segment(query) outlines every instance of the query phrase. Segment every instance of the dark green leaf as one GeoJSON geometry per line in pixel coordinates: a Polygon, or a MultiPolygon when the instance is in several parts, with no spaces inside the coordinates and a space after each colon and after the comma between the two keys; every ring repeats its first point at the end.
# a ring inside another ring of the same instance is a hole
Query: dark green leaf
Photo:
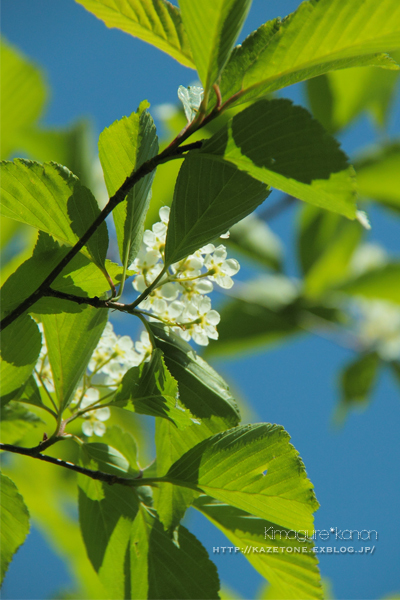
{"type": "Polygon", "coordinates": [[[90,306],[86,306],[79,314],[67,313],[42,315],[42,320],[48,351],[48,356],[52,372],[57,397],[60,409],[64,410],[71,400],[76,387],[85,371],[91,356],[100,338],[107,321],[108,310],[102,309],[96,309],[90,306]]]}
{"type": "MultiPolygon", "coordinates": [[[[189,449],[210,436],[238,424],[240,418],[238,409],[226,383],[222,379],[190,346],[173,333],[155,324],[151,324],[157,346],[163,351],[167,367],[178,382],[181,402],[198,421],[183,431],[179,431],[165,419],[156,419],[157,475],[163,476],[172,464],[189,449]]],[[[169,532],[174,529],[197,494],[191,490],[165,483],[159,485],[155,492],[155,498],[161,521],[169,532]]]]}
{"type": "Polygon", "coordinates": [[[207,517],[214,525],[220,529],[235,546],[235,552],[243,553],[252,566],[266,579],[279,590],[282,599],[322,599],[321,581],[316,556],[312,551],[313,543],[306,538],[312,536],[312,531],[303,531],[295,533],[291,530],[279,527],[274,523],[255,517],[248,513],[203,495],[194,502],[194,507],[207,517]]]}
{"type": "Polygon", "coordinates": [[[31,374],[39,356],[41,345],[41,335],[37,326],[31,317],[25,314],[21,316],[7,327],[2,333],[1,356],[0,368],[2,385],[1,390],[1,395],[4,396],[14,393],[25,383],[31,374]]]}
{"type": "Polygon", "coordinates": [[[235,223],[239,221],[253,211],[269,194],[268,187],[222,159],[218,161],[212,153],[206,154],[193,153],[186,158],[180,170],[176,184],[170,217],[166,243],[165,260],[168,265],[177,262],[224,233],[235,223]]]}
{"type": "Polygon", "coordinates": [[[306,79],[320,75],[329,71],[351,67],[376,65],[395,70],[397,65],[385,55],[379,53],[400,49],[400,10],[397,0],[383,0],[377,4],[374,0],[350,0],[345,3],[341,0],[320,0],[301,3],[295,12],[282,21],[278,19],[261,26],[258,30],[250,35],[234,52],[222,76],[221,87],[224,101],[237,93],[236,103],[245,102],[306,79]]]}
{"type": "Polygon", "coordinates": [[[344,215],[353,220],[356,215],[354,171],[348,164],[347,158],[334,138],[325,132],[322,126],[302,107],[293,105],[290,100],[276,99],[271,101],[262,100],[252,105],[233,117],[231,121],[202,146],[201,154],[218,161],[220,170],[228,161],[253,177],[285,192],[290,195],[315,205],[344,215]]]}
{"type": "MultiPolygon", "coordinates": [[[[145,100],[139,107],[137,112],[114,123],[102,132],[99,139],[99,156],[103,169],[108,192],[111,197],[120,187],[128,176],[145,162],[157,154],[158,150],[158,142],[155,125],[147,109],[149,105],[145,100]]],[[[121,260],[124,265],[131,264],[140,248],[146,215],[150,200],[151,187],[155,172],[154,171],[141,179],[129,193],[125,202],[119,204],[113,211],[121,260]]]]}
{"type": "Polygon", "coordinates": [[[223,502],[284,527],[296,530],[313,530],[313,519],[312,514],[318,507],[311,482],[307,478],[304,466],[296,450],[289,442],[290,437],[281,426],[264,423],[237,427],[215,435],[201,442],[183,455],[169,470],[166,477],[171,483],[199,490],[223,502]]]}
{"type": "Polygon", "coordinates": [[[130,550],[131,578],[131,598],[139,600],[146,598],[154,600],[177,599],[193,600],[218,598],[219,580],[215,565],[211,562],[206,551],[198,539],[193,536],[185,527],[180,526],[174,540],[165,532],[154,511],[142,505],[133,525],[130,550]]]}
{"type": "Polygon", "coordinates": [[[161,350],[155,349],[150,362],[132,368],[125,374],[113,400],[116,405],[139,413],[167,419],[180,429],[184,429],[193,423],[192,415],[189,410],[185,409],[180,402],[177,382],[171,375],[165,365],[161,350]]]}
{"type": "Polygon", "coordinates": [[[340,378],[342,397],[341,403],[338,408],[338,418],[342,420],[350,409],[356,407],[361,408],[366,406],[368,402],[378,375],[378,372],[381,361],[377,353],[371,352],[360,356],[349,364],[342,370],[340,378]]]}
{"type": "Polygon", "coordinates": [[[187,67],[194,68],[189,44],[186,33],[181,21],[180,10],[166,0],[127,0],[122,4],[117,4],[112,0],[76,0],[105,23],[110,28],[115,27],[129,34],[153,45],[165,52],[187,67]]]}
{"type": "Polygon", "coordinates": [[[189,39],[195,65],[207,97],[211,87],[217,80],[227,61],[244,22],[251,4],[251,0],[179,0],[183,23],[189,39]]]}
{"type": "Polygon", "coordinates": [[[14,483],[7,477],[0,473],[1,482],[0,489],[1,505],[0,515],[1,567],[1,583],[14,554],[24,541],[29,531],[29,514],[22,497],[14,483]]]}
{"type": "Polygon", "coordinates": [[[43,422],[39,417],[18,403],[13,403],[8,404],[1,408],[0,412],[1,428],[1,439],[2,443],[13,444],[19,443],[27,432],[34,427],[43,422]]]}
{"type": "MultiPolygon", "coordinates": [[[[74,245],[94,221],[100,212],[98,205],[90,190],[82,185],[77,177],[64,167],[55,163],[45,163],[44,165],[23,159],[16,159],[12,162],[2,161],[1,166],[2,177],[1,214],[8,217],[28,224],[55,237],[61,241],[70,245],[74,245]]],[[[99,267],[103,269],[108,246],[108,236],[106,223],[102,223],[86,244],[86,252],[99,267]]]]}
{"type": "MultiPolygon", "coordinates": [[[[84,476],[79,476],[79,517],[82,534],[89,558],[101,581],[108,593],[110,598],[128,598],[126,585],[129,585],[129,571],[126,563],[129,559],[129,542],[132,524],[138,512],[139,505],[136,493],[132,488],[118,485],[111,486],[84,476]]],[[[107,467],[102,460],[89,459],[86,451],[82,451],[82,458],[83,465],[90,468],[105,470],[107,467]]]]}

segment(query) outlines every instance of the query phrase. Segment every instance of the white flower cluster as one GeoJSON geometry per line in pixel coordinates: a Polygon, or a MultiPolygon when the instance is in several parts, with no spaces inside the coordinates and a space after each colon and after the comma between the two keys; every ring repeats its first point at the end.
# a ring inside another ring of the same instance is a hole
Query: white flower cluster
{"type": "MultiPolygon", "coordinates": [[[[83,433],[87,436],[95,435],[103,436],[106,430],[105,422],[110,418],[110,410],[108,406],[101,406],[101,402],[112,395],[119,385],[125,373],[132,367],[137,366],[151,357],[152,347],[147,331],[142,331],[139,341],[134,344],[130,336],[117,336],[114,332],[112,324],[108,322],[88,365],[88,372],[84,374],[70,406],[73,411],[87,411],[81,415],[85,420],[82,426],[83,433]],[[93,406],[93,410],[86,410],[93,406]]],[[[44,385],[48,393],[55,392],[53,378],[48,358],[48,353],[42,324],[38,323],[39,328],[42,333],[43,342],[41,352],[35,368],[35,378],[38,385],[44,385]]]]}
{"type": "Polygon", "coordinates": [[[362,344],[367,348],[376,351],[384,361],[400,360],[400,310],[399,306],[388,301],[380,300],[366,300],[360,298],[353,304],[353,309],[355,308],[357,319],[357,334],[362,344]]]}
{"type": "MultiPolygon", "coordinates": [[[[233,284],[232,276],[236,274],[241,267],[236,259],[227,259],[226,246],[220,245],[216,247],[212,244],[208,244],[190,256],[172,265],[146,299],[140,303],[139,308],[153,313],[155,318],[166,323],[186,341],[193,339],[197,344],[207,346],[210,339],[218,339],[218,333],[216,327],[220,320],[220,314],[211,308],[211,301],[207,295],[212,292],[214,283],[225,289],[230,289],[233,284]]],[[[130,268],[136,271],[137,275],[133,282],[134,289],[142,294],[164,270],[164,253],[169,216],[169,207],[162,207],[159,212],[161,221],[154,224],[151,231],[145,230],[141,251],[130,268]]]]}

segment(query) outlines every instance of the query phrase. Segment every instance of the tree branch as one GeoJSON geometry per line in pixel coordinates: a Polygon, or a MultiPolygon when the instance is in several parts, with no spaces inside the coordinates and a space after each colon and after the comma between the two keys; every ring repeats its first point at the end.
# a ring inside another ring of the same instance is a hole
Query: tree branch
{"type": "MultiPolygon", "coordinates": [[[[33,293],[29,296],[8,315],[1,320],[0,325],[0,332],[4,329],[20,316],[41,298],[46,295],[52,295],[50,292],[50,286],[67,265],[79,252],[98,228],[105,220],[118,204],[125,200],[127,195],[138,181],[153,171],[157,166],[174,158],[182,158],[183,153],[193,149],[201,148],[202,142],[200,141],[181,146],[179,145],[193,132],[189,127],[188,130],[178,136],[170,146],[160,153],[142,164],[137,171],[128,176],[122,185],[110,199],[107,204],[86,232],[71,249],[33,293]]],[[[81,303],[85,303],[82,299],[81,303]]],[[[101,307],[98,303],[97,307],[101,307]]],[[[77,301],[76,298],[72,301],[77,301]]]]}
{"type": "MultiPolygon", "coordinates": [[[[84,475],[96,480],[102,481],[109,484],[113,484],[118,483],[127,486],[134,486],[143,485],[143,483],[138,484],[142,476],[142,470],[136,478],[121,477],[103,472],[85,468],[70,462],[66,461],[42,454],[37,450],[45,446],[45,441],[43,444],[33,448],[18,447],[13,445],[0,443],[0,450],[6,451],[34,458],[56,465],[60,466],[84,475]]],[[[146,485],[150,485],[149,481],[146,480],[146,485]]]]}

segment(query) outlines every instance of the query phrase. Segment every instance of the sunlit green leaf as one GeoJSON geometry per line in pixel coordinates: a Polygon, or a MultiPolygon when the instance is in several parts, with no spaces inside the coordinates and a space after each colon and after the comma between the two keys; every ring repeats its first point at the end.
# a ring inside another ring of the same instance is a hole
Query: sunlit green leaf
{"type": "Polygon", "coordinates": [[[59,406],[63,410],[72,399],[72,395],[84,372],[106,324],[108,311],[104,309],[96,309],[91,306],[87,306],[78,314],[71,313],[51,314],[41,315],[48,352],[48,356],[53,376],[54,383],[59,406]]]}
{"type": "Polygon", "coordinates": [[[194,507],[207,517],[211,522],[223,532],[235,547],[235,552],[243,553],[252,566],[266,579],[279,590],[282,599],[322,599],[322,591],[316,556],[312,551],[312,542],[307,541],[307,537],[311,537],[312,532],[299,532],[296,537],[293,531],[278,526],[274,523],[255,517],[248,513],[203,495],[194,502],[194,507]]]}
{"type": "MultiPolygon", "coordinates": [[[[329,132],[333,133],[348,126],[354,120],[366,111],[371,114],[377,124],[381,127],[385,126],[389,117],[389,108],[392,102],[400,71],[368,67],[357,68],[335,71],[307,81],[307,94],[313,114],[329,132]]],[[[395,57],[398,63],[399,58],[395,57]]]]}
{"type": "Polygon", "coordinates": [[[165,52],[182,64],[188,67],[194,68],[189,43],[182,23],[179,9],[165,0],[124,0],[117,4],[112,0],[75,0],[104,22],[109,28],[115,27],[129,34],[153,45],[165,52]]]}
{"type": "Polygon", "coordinates": [[[223,160],[219,161],[210,153],[205,155],[196,153],[187,157],[181,167],[176,184],[170,217],[166,243],[165,259],[167,264],[177,262],[224,233],[235,223],[239,221],[253,211],[269,194],[268,186],[260,182],[241,171],[235,166],[223,160]]]}
{"type": "Polygon", "coordinates": [[[139,413],[167,419],[180,429],[184,429],[193,423],[191,413],[180,402],[177,382],[171,375],[165,365],[161,350],[155,349],[150,362],[132,368],[125,374],[113,400],[116,405],[139,413]]]}
{"type": "Polygon", "coordinates": [[[314,298],[320,297],[324,292],[340,283],[347,278],[350,261],[361,239],[363,231],[362,226],[357,222],[343,221],[340,225],[334,237],[317,257],[311,268],[309,269],[305,278],[304,292],[307,297],[314,298]]]}
{"type": "MultiPolygon", "coordinates": [[[[112,196],[120,187],[131,173],[145,162],[157,154],[158,150],[158,141],[153,120],[147,110],[149,105],[145,100],[139,107],[137,112],[114,123],[102,132],[99,139],[99,155],[102,166],[109,195],[112,196]]],[[[140,248],[146,215],[150,200],[150,191],[154,175],[154,170],[138,182],[129,193],[127,199],[116,207],[113,212],[121,260],[124,265],[131,264],[140,248]]]]}
{"type": "Polygon", "coordinates": [[[349,281],[337,288],[341,291],[351,295],[364,297],[370,299],[378,299],[387,300],[395,303],[400,304],[400,264],[393,262],[367,272],[349,281]]]}
{"type": "Polygon", "coordinates": [[[1,431],[1,439],[2,443],[15,444],[21,441],[27,431],[32,428],[33,428],[43,421],[36,415],[30,411],[29,411],[19,403],[11,402],[0,409],[1,431]]]}
{"type": "MultiPolygon", "coordinates": [[[[32,257],[21,264],[18,268],[7,280],[0,290],[3,313],[10,312],[38,288],[40,284],[51,272],[70,249],[65,246],[61,246],[46,234],[40,232],[32,257]]],[[[101,296],[109,290],[110,286],[107,280],[99,274],[98,268],[84,255],[78,253],[68,264],[52,284],[52,289],[77,296],[84,297],[101,296]]],[[[30,308],[32,313],[41,314],[63,312],[81,312],[82,308],[73,301],[43,297],[30,308]]],[[[122,273],[122,267],[106,259],[105,265],[111,278],[115,283],[121,280],[122,273]]]]}
{"type": "Polygon", "coordinates": [[[14,393],[25,383],[31,374],[39,355],[41,347],[41,335],[36,324],[30,316],[25,314],[21,316],[9,325],[2,333],[1,356],[0,368],[2,385],[1,388],[1,395],[4,396],[14,393]]]}
{"type": "Polygon", "coordinates": [[[290,437],[282,426],[266,424],[240,426],[213,436],[205,440],[190,450],[171,466],[166,476],[173,483],[201,490],[214,498],[261,518],[290,529],[313,531],[313,519],[312,514],[318,507],[311,482],[307,478],[304,466],[296,450],[289,442],[290,437]]]}
{"type": "Polygon", "coordinates": [[[25,539],[29,531],[29,514],[22,497],[19,493],[17,488],[11,479],[0,473],[1,482],[0,489],[1,506],[0,515],[0,521],[1,525],[0,530],[1,552],[1,576],[0,583],[2,582],[9,564],[14,554],[25,539]]]}
{"type": "Polygon", "coordinates": [[[400,213],[400,188],[399,184],[400,160],[400,142],[394,142],[377,149],[356,162],[355,166],[357,174],[357,180],[360,196],[374,200],[400,213]]]}
{"type": "MultiPolygon", "coordinates": [[[[1,184],[1,214],[30,225],[53,236],[64,243],[74,245],[94,221],[100,212],[98,205],[90,190],[81,185],[78,179],[66,168],[54,163],[41,164],[21,159],[16,159],[12,162],[2,161],[1,166],[2,179],[1,184]]],[[[87,251],[95,263],[102,269],[105,260],[108,246],[108,236],[106,223],[102,223],[87,243],[87,251]]]]}
{"type": "Polygon", "coordinates": [[[2,139],[1,158],[8,158],[15,150],[19,149],[19,136],[41,115],[47,95],[47,91],[42,73],[32,62],[27,60],[23,55],[3,40],[1,44],[1,99],[1,123],[2,139]]]}
{"type": "Polygon", "coordinates": [[[204,88],[206,97],[213,83],[217,80],[227,61],[245,20],[251,4],[251,0],[179,0],[183,23],[189,39],[195,65],[204,88]]]}
{"type": "Polygon", "coordinates": [[[317,206],[339,213],[354,219],[356,214],[354,173],[338,144],[304,108],[294,105],[287,99],[262,100],[252,105],[236,115],[230,122],[202,146],[201,154],[217,161],[219,170],[229,161],[253,177],[293,196],[317,206]]]}
{"type": "Polygon", "coordinates": [[[400,9],[397,0],[382,0],[378,3],[374,0],[321,0],[304,2],[287,19],[268,22],[253,33],[235,50],[223,74],[221,86],[224,101],[237,93],[236,103],[244,102],[264,95],[287,86],[333,70],[351,67],[376,65],[395,70],[397,65],[386,56],[378,53],[393,51],[400,48],[400,9]]]}

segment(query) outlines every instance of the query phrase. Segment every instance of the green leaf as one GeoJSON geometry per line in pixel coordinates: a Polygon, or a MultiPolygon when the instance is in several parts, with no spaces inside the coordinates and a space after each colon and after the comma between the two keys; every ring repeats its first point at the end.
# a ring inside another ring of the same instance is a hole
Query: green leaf
{"type": "Polygon", "coordinates": [[[365,407],[368,402],[377,378],[379,367],[381,363],[378,353],[372,352],[370,353],[362,354],[344,368],[341,373],[340,378],[342,397],[341,403],[338,408],[338,417],[343,419],[351,407],[365,407]]]}
{"type": "Polygon", "coordinates": [[[140,470],[137,461],[137,449],[135,440],[131,433],[122,430],[119,426],[114,425],[108,428],[102,437],[102,441],[118,451],[126,458],[129,464],[129,469],[127,470],[138,474],[140,470]]]}
{"type": "Polygon", "coordinates": [[[19,149],[19,135],[40,117],[42,113],[47,94],[47,90],[42,73],[32,62],[27,60],[21,53],[2,39],[1,45],[1,80],[0,85],[2,102],[1,103],[1,123],[2,139],[1,158],[8,158],[15,150],[19,149]]]}
{"type": "Polygon", "coordinates": [[[301,307],[298,301],[298,290],[291,280],[281,274],[274,276],[264,276],[241,286],[235,298],[223,304],[219,311],[221,315],[221,320],[218,326],[219,339],[217,344],[213,344],[207,348],[206,355],[231,355],[239,352],[252,351],[261,346],[282,341],[288,336],[301,332],[300,324],[301,318],[301,307]]]}
{"type": "Polygon", "coordinates": [[[177,382],[171,375],[165,365],[161,350],[155,349],[152,355],[151,361],[130,369],[125,374],[113,400],[113,404],[139,413],[167,419],[180,429],[184,429],[193,423],[192,416],[189,410],[185,409],[180,402],[177,382]]]}
{"type": "MultiPolygon", "coordinates": [[[[129,580],[126,563],[129,559],[128,548],[132,525],[139,508],[136,492],[131,488],[117,485],[111,486],[84,476],[79,476],[78,480],[79,490],[79,518],[82,535],[87,551],[88,556],[102,583],[112,598],[127,598],[126,586],[129,580]]],[[[107,467],[101,459],[89,458],[87,452],[83,449],[81,457],[82,462],[85,467],[105,470],[107,467]]]]}
{"type": "Polygon", "coordinates": [[[357,68],[335,71],[307,81],[307,94],[313,114],[330,133],[334,133],[350,125],[352,121],[366,111],[371,114],[378,126],[384,127],[389,117],[389,109],[392,102],[400,71],[367,67],[357,68]]]}
{"type": "Polygon", "coordinates": [[[37,385],[36,381],[33,375],[31,375],[24,386],[17,398],[19,402],[36,406],[43,409],[49,410],[43,401],[42,394],[48,402],[48,400],[43,387],[37,385]]]}
{"type": "Polygon", "coordinates": [[[376,65],[395,70],[397,65],[388,57],[379,53],[400,49],[400,8],[397,0],[383,0],[377,4],[374,0],[350,0],[344,3],[343,0],[320,0],[302,3],[295,12],[285,19],[268,22],[253,33],[235,50],[223,74],[221,85],[222,96],[225,100],[238,93],[235,103],[246,102],[287,86],[334,70],[352,67],[376,65]]]}
{"type": "MultiPolygon", "coordinates": [[[[163,351],[166,366],[178,382],[181,403],[198,420],[182,432],[165,419],[156,419],[157,476],[163,476],[173,463],[188,450],[203,440],[218,432],[225,430],[238,424],[240,419],[239,411],[226,383],[190,346],[175,334],[153,323],[151,325],[157,347],[163,351]]],[[[155,499],[160,518],[170,534],[179,522],[197,494],[190,489],[180,488],[169,483],[161,483],[155,491],[155,499]]]]}
{"type": "Polygon", "coordinates": [[[213,436],[201,442],[181,457],[169,470],[166,477],[170,482],[199,490],[223,502],[284,527],[296,530],[313,530],[313,519],[312,514],[319,506],[314,494],[313,487],[306,475],[304,466],[296,450],[289,442],[290,436],[280,425],[262,424],[240,426],[213,436]]]}
{"type": "MultiPolygon", "coordinates": [[[[150,105],[145,100],[139,107],[137,112],[114,123],[102,132],[99,139],[99,156],[104,173],[106,184],[110,197],[118,190],[130,174],[148,160],[158,153],[158,140],[154,123],[151,116],[146,109],[150,105]]],[[[119,204],[113,212],[121,260],[124,265],[131,264],[139,251],[142,239],[145,219],[151,196],[151,187],[155,172],[153,171],[138,182],[129,193],[125,202],[119,204]]]]}
{"type": "Polygon", "coordinates": [[[31,374],[39,356],[41,345],[41,335],[37,326],[31,317],[25,314],[21,316],[8,326],[2,333],[1,355],[0,370],[2,384],[1,391],[1,395],[4,396],[15,394],[20,387],[26,382],[31,374]]]}
{"type": "Polygon", "coordinates": [[[220,529],[235,546],[235,552],[243,553],[252,566],[266,579],[279,590],[282,599],[322,599],[321,581],[316,556],[312,551],[313,543],[306,538],[312,536],[312,531],[294,534],[291,530],[277,527],[274,523],[255,517],[248,513],[203,495],[195,501],[194,507],[209,519],[214,525],[220,529]]]}
{"type": "Polygon", "coordinates": [[[220,170],[228,161],[255,178],[288,194],[317,206],[342,214],[354,220],[356,214],[354,173],[338,144],[304,108],[292,105],[291,101],[284,99],[264,100],[255,103],[233,117],[230,122],[202,146],[201,154],[218,161],[220,170]]]}
{"type": "Polygon", "coordinates": [[[398,213],[400,212],[400,188],[398,184],[398,174],[400,171],[400,142],[394,142],[381,147],[355,162],[355,166],[357,174],[357,182],[360,196],[374,200],[383,205],[394,210],[398,213]]]}
{"type": "Polygon", "coordinates": [[[53,376],[54,383],[60,409],[63,411],[71,400],[76,387],[85,371],[91,356],[100,338],[107,321],[108,311],[87,306],[78,314],[68,313],[42,315],[42,320],[48,351],[48,356],[53,376]]]}
{"type": "Polygon", "coordinates": [[[80,119],[69,127],[61,128],[52,128],[40,126],[32,126],[19,135],[19,147],[24,149],[30,158],[42,162],[48,162],[52,161],[65,166],[77,176],[82,184],[92,190],[96,190],[99,186],[93,167],[96,158],[94,154],[92,124],[89,119],[80,119]]]}
{"type": "MultiPolygon", "coordinates": [[[[1,164],[2,179],[1,184],[1,214],[8,217],[28,224],[55,237],[59,240],[70,245],[74,245],[94,221],[100,212],[98,205],[90,190],[81,185],[77,177],[67,169],[55,163],[45,163],[44,165],[23,159],[16,159],[12,162],[4,161],[1,164]]],[[[106,223],[102,223],[87,243],[86,252],[99,267],[103,270],[108,246],[108,236],[106,223]]]]}
{"type": "Polygon", "coordinates": [[[184,527],[180,526],[174,540],[166,533],[155,512],[142,504],[133,525],[130,550],[131,572],[131,596],[124,596],[139,600],[146,598],[154,600],[162,600],[169,598],[195,600],[200,599],[218,599],[219,580],[216,568],[209,558],[206,551],[198,539],[184,527]]]}
{"type": "Polygon", "coordinates": [[[11,479],[0,473],[1,482],[0,489],[1,506],[0,515],[1,569],[1,583],[14,554],[24,541],[29,531],[29,514],[22,497],[19,493],[17,488],[11,479]]]}
{"type": "MultiPolygon", "coordinates": [[[[45,233],[39,232],[38,240],[31,257],[19,266],[15,272],[7,279],[0,291],[3,313],[9,313],[38,288],[40,284],[63,258],[68,251],[69,247],[61,246],[45,233]]],[[[82,297],[96,296],[100,297],[109,290],[110,286],[107,280],[99,275],[99,270],[90,260],[82,254],[77,254],[68,264],[51,285],[52,289],[82,297]]],[[[81,312],[82,307],[72,301],[52,298],[43,297],[33,305],[30,311],[36,314],[68,312],[81,312]]],[[[110,277],[115,281],[121,281],[123,268],[107,259],[105,264],[110,277]]]]}
{"type": "Polygon", "coordinates": [[[400,288],[399,284],[400,278],[400,263],[393,262],[367,272],[349,281],[337,288],[340,291],[353,296],[361,296],[370,299],[381,299],[400,304],[400,288]]]}
{"type": "Polygon", "coordinates": [[[201,425],[194,425],[181,436],[187,440],[193,432],[203,428],[205,421],[209,422],[211,434],[217,431],[211,426],[211,422],[222,429],[216,429],[219,431],[237,425],[240,419],[239,410],[226,382],[185,342],[177,335],[165,328],[151,321],[150,326],[155,337],[156,347],[162,350],[167,369],[178,382],[181,403],[190,410],[194,418],[201,421],[201,425]]]}
{"type": "Polygon", "coordinates": [[[348,277],[348,272],[351,259],[362,238],[363,230],[362,226],[356,221],[351,222],[342,220],[339,224],[336,234],[317,257],[310,269],[309,269],[305,278],[304,293],[308,298],[316,299],[323,295],[327,290],[338,285],[348,277]]]}
{"type": "Polygon", "coordinates": [[[326,248],[334,242],[339,231],[343,224],[344,220],[339,214],[323,210],[311,205],[303,205],[302,209],[299,216],[298,229],[298,237],[297,244],[298,254],[301,270],[305,276],[318,260],[319,256],[325,252],[326,248]]]}
{"type": "Polygon", "coordinates": [[[251,5],[251,0],[179,0],[183,23],[188,36],[196,68],[205,91],[206,98],[211,87],[216,82],[228,59],[234,44],[241,30],[251,5]]]}
{"type": "MultiPolygon", "coordinates": [[[[38,460],[22,459],[13,463],[11,476],[17,485],[24,499],[32,519],[40,531],[49,541],[55,553],[67,564],[74,579],[83,588],[81,598],[100,599],[109,598],[87,556],[82,537],[73,507],[77,505],[77,497],[76,480],[67,469],[53,468],[38,460]],[[38,482],[43,493],[38,494],[38,482]],[[44,492],[46,497],[46,502],[42,502],[44,492]]],[[[70,460],[75,454],[74,450],[78,448],[76,444],[69,442],[65,442],[57,447],[57,456],[70,460]]],[[[73,458],[74,463],[77,459],[73,458]]]]}
{"type": "Polygon", "coordinates": [[[262,219],[258,218],[255,214],[251,214],[231,228],[230,232],[230,236],[227,241],[227,245],[232,254],[238,252],[262,265],[274,270],[281,270],[282,267],[283,253],[282,245],[279,239],[262,219]]]}
{"type": "MultiPolygon", "coordinates": [[[[138,500],[138,494],[141,488],[132,488],[121,486],[112,486],[81,476],[79,476],[79,508],[81,529],[89,557],[103,584],[112,598],[153,598],[217,598],[218,580],[215,567],[211,562],[200,542],[183,527],[179,527],[178,536],[174,541],[165,532],[155,513],[138,500]]],[[[116,452],[98,452],[98,446],[108,448],[103,444],[85,444],[82,459],[84,466],[114,473],[116,452]]],[[[117,456],[117,465],[122,465],[117,456]]]]}
{"type": "Polygon", "coordinates": [[[170,216],[165,251],[165,260],[168,265],[177,262],[224,233],[235,223],[239,221],[253,211],[269,194],[268,187],[244,173],[234,166],[223,160],[219,161],[211,154],[192,153],[184,160],[177,179],[170,216]]]}
{"type": "Polygon", "coordinates": [[[2,443],[13,444],[19,443],[27,432],[34,427],[43,422],[39,417],[18,403],[13,402],[6,405],[0,409],[1,433],[1,439],[2,443]]]}
{"type": "Polygon", "coordinates": [[[194,68],[189,44],[185,30],[183,26],[179,9],[165,0],[126,0],[117,4],[112,0],[75,0],[100,19],[110,28],[116,27],[129,34],[155,46],[185,66],[194,68]]]}

